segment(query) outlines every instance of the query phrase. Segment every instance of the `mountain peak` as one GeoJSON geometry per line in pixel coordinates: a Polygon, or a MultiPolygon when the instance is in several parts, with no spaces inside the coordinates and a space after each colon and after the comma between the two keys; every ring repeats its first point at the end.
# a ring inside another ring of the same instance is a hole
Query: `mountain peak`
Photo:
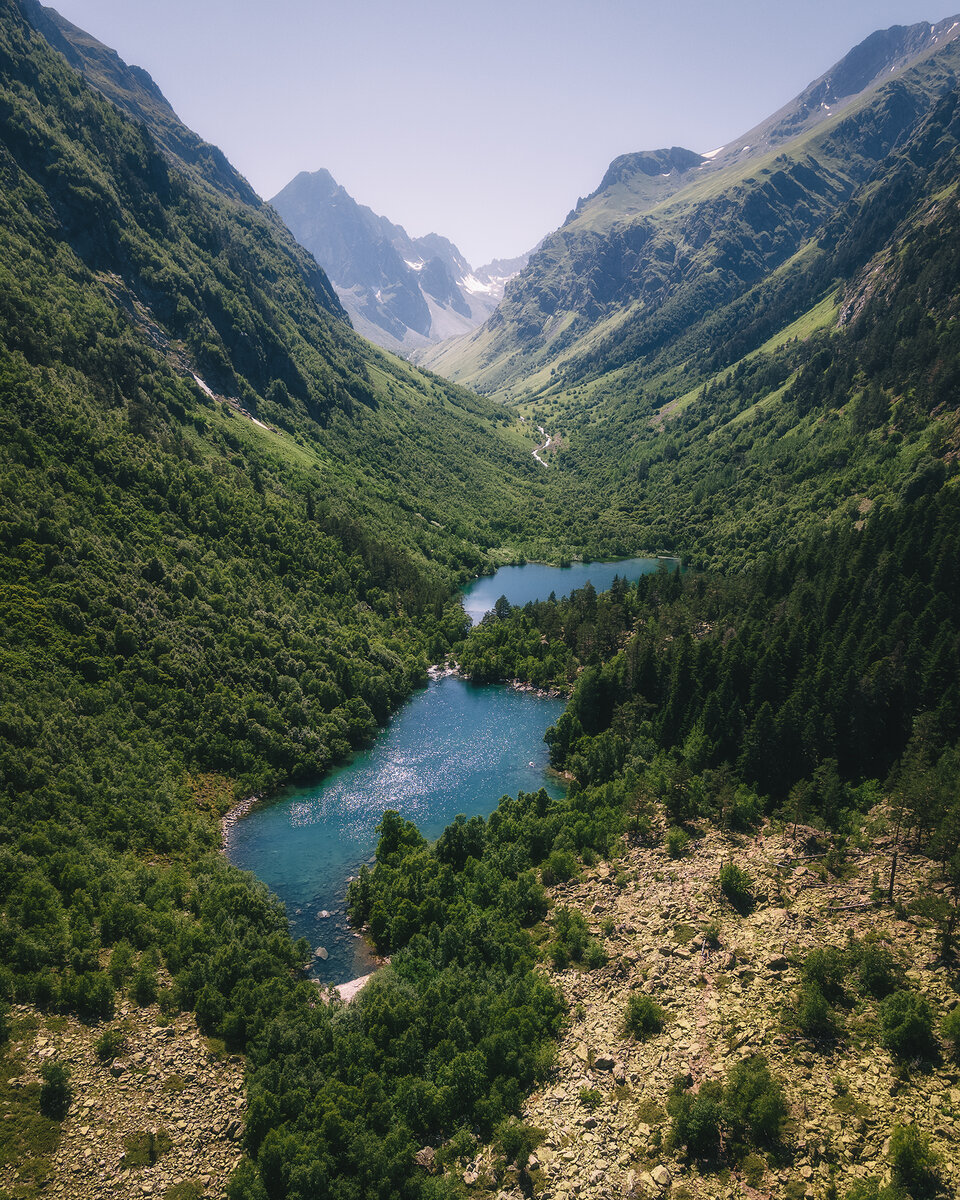
{"type": "Polygon", "coordinates": [[[324,169],[300,173],[270,201],[300,243],[311,252],[328,273],[357,329],[376,343],[394,351],[407,352],[473,329],[487,318],[500,299],[506,279],[479,278],[456,245],[436,232],[414,239],[403,228],[358,202],[324,169]]]}

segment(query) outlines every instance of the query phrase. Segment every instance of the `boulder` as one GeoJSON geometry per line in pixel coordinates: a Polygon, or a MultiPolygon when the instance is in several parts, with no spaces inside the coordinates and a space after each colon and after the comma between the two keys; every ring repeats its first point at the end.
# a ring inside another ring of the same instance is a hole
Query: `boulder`
{"type": "Polygon", "coordinates": [[[414,1156],[414,1161],[417,1166],[431,1173],[435,1170],[436,1150],[433,1146],[425,1146],[416,1152],[414,1156]]]}
{"type": "Polygon", "coordinates": [[[672,1174],[665,1165],[661,1164],[652,1169],[651,1176],[658,1187],[664,1190],[668,1189],[672,1183],[672,1174]]]}

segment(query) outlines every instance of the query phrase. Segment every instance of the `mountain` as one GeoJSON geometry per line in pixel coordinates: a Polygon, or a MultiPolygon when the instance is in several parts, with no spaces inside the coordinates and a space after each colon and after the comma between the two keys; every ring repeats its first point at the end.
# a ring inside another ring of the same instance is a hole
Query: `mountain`
{"type": "Polygon", "coordinates": [[[494,262],[475,271],[452,242],[436,234],[411,239],[404,229],[358,203],[325,170],[297,175],[271,202],[301,244],[312,253],[330,277],[356,328],[378,345],[404,352],[474,329],[493,311],[503,294],[505,283],[526,264],[527,256],[515,260],[494,262]]]}
{"type": "Polygon", "coordinates": [[[864,186],[894,146],[953,83],[960,21],[950,20],[875,33],[776,114],[728,146],[702,155],[679,148],[623,156],[612,163],[597,191],[577,204],[562,228],[545,239],[525,270],[511,283],[497,312],[479,331],[421,354],[421,361],[449,377],[506,397],[538,393],[564,374],[577,375],[604,360],[611,365],[650,352],[710,306],[727,301],[788,261],[858,187],[864,186]]]}

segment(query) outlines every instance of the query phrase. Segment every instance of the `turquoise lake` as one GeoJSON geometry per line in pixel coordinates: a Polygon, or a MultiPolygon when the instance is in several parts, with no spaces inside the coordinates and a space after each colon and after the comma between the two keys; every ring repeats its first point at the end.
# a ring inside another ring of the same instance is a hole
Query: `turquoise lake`
{"type": "MultiPolygon", "coordinates": [[[[413,696],[378,735],[371,747],[315,785],[287,791],[233,823],[224,848],[234,865],[252,872],[283,900],[293,934],[327,950],[327,959],[314,959],[311,973],[328,984],[342,983],[369,972],[376,965],[367,945],[347,924],[345,902],[348,879],[373,858],[377,823],[388,808],[415,822],[426,838],[435,839],[457,814],[488,816],[502,795],[545,788],[556,798],[563,794],[563,785],[548,773],[548,752],[542,736],[565,708],[565,702],[502,686],[477,686],[453,677],[434,681],[413,696]]],[[[463,605],[473,621],[479,621],[502,594],[515,606],[555,594],[560,598],[590,581],[598,592],[608,590],[617,575],[631,582],[658,569],[659,559],[640,558],[605,563],[573,564],[569,569],[533,564],[505,568],[464,588],[463,605]]]]}
{"type": "Polygon", "coordinates": [[[608,591],[616,576],[634,582],[643,575],[655,572],[663,561],[670,570],[676,565],[673,559],[636,558],[610,562],[574,563],[569,567],[562,568],[534,563],[500,568],[494,576],[483,576],[465,587],[462,592],[463,604],[473,623],[479,622],[486,613],[492,610],[499,596],[505,596],[511,605],[522,605],[538,599],[547,599],[552,591],[559,599],[590,582],[598,592],[608,591]]]}
{"type": "Polygon", "coordinates": [[[325,947],[330,957],[315,962],[311,973],[326,983],[341,983],[369,972],[374,964],[366,945],[346,923],[345,896],[348,878],[372,857],[376,842],[375,828],[385,809],[392,808],[414,822],[428,839],[436,838],[458,813],[489,815],[502,795],[545,788],[556,798],[563,794],[562,783],[549,776],[544,732],[559,716],[566,703],[502,686],[477,686],[453,677],[432,682],[408,701],[366,751],[313,787],[289,790],[237,821],[229,830],[225,852],[236,866],[251,871],[284,901],[294,937],[306,936],[313,948],[325,947]]]}

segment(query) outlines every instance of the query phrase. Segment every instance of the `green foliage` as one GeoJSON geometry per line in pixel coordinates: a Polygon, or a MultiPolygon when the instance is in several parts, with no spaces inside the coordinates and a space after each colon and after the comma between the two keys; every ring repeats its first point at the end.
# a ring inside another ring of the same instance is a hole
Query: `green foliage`
{"type": "Polygon", "coordinates": [[[951,1010],[943,1019],[941,1029],[943,1037],[952,1044],[952,1052],[955,1059],[960,1059],[960,1005],[951,1010]]]}
{"type": "Polygon", "coordinates": [[[728,863],[721,866],[718,877],[721,891],[735,908],[741,912],[748,911],[753,902],[753,881],[748,872],[732,863],[728,863]]]}
{"type": "Polygon", "coordinates": [[[124,1136],[123,1143],[125,1150],[121,1165],[125,1168],[151,1166],[155,1164],[163,1154],[172,1149],[173,1144],[165,1129],[134,1131],[124,1136]]]}
{"type": "Polygon", "coordinates": [[[644,1041],[663,1030],[667,1019],[667,1012],[646,994],[636,992],[629,995],[624,1018],[624,1029],[627,1034],[639,1041],[644,1041]]]}
{"type": "Polygon", "coordinates": [[[590,935],[586,920],[578,910],[560,906],[553,911],[552,934],[548,947],[549,956],[555,969],[562,970],[571,964],[583,964],[590,970],[600,968],[606,961],[606,956],[600,943],[590,935]]]}
{"type": "Polygon", "coordinates": [[[601,1104],[603,1099],[602,1094],[599,1090],[595,1088],[581,1087],[578,1094],[580,1102],[588,1111],[595,1111],[601,1104]]]}
{"type": "Polygon", "coordinates": [[[751,1147],[771,1146],[779,1142],[787,1114],[787,1108],[782,1085],[771,1073],[763,1055],[756,1054],[736,1064],[730,1071],[725,1085],[718,1081],[705,1080],[695,1093],[688,1090],[688,1081],[681,1077],[675,1079],[668,1098],[667,1109],[672,1119],[670,1139],[675,1148],[685,1148],[689,1157],[710,1158],[718,1154],[723,1139],[727,1153],[736,1161],[745,1155],[751,1147]]]}
{"type": "Polygon", "coordinates": [[[819,984],[814,981],[803,983],[800,989],[795,1004],[788,1012],[788,1019],[804,1036],[816,1040],[829,1040],[835,1038],[838,1033],[837,1014],[827,1001],[819,984]]]}
{"type": "Polygon", "coordinates": [[[511,1118],[497,1127],[495,1140],[500,1152],[508,1164],[512,1163],[524,1169],[531,1155],[546,1135],[543,1130],[511,1118]]]}
{"type": "Polygon", "coordinates": [[[94,1050],[98,1058],[103,1062],[110,1063],[122,1053],[126,1040],[123,1031],[119,1029],[107,1029],[96,1040],[94,1044],[94,1050]]]}
{"type": "Polygon", "coordinates": [[[681,858],[688,850],[691,842],[690,835],[680,827],[673,827],[668,830],[666,837],[666,846],[669,857],[673,859],[681,858]]]}
{"type": "Polygon", "coordinates": [[[759,1054],[755,1054],[735,1065],[729,1073],[724,1098],[726,1119],[732,1135],[737,1140],[748,1145],[770,1145],[778,1142],[788,1112],[782,1086],[771,1074],[765,1058],[759,1054]]]}
{"type": "Polygon", "coordinates": [[[54,1120],[61,1121],[66,1117],[71,1103],[73,1092],[70,1082],[70,1072],[68,1067],[61,1063],[47,1062],[42,1065],[40,1072],[42,1080],[39,1096],[39,1106],[42,1114],[54,1120]]]}
{"type": "Polygon", "coordinates": [[[882,1044],[898,1059],[928,1059],[934,1057],[937,1052],[933,1031],[933,1016],[929,1003],[921,996],[911,990],[898,990],[881,1002],[879,1009],[882,1044]]]}
{"type": "Polygon", "coordinates": [[[684,1148],[688,1156],[695,1158],[709,1158],[718,1153],[723,1125],[723,1086],[719,1081],[705,1080],[695,1094],[686,1090],[686,1081],[681,1077],[677,1077],[672,1085],[667,1102],[667,1111],[672,1120],[670,1138],[671,1144],[677,1149],[684,1148]]]}
{"type": "Polygon", "coordinates": [[[165,1190],[163,1194],[163,1200],[202,1200],[205,1190],[201,1181],[186,1181],[181,1183],[173,1185],[165,1190]]]}
{"type": "Polygon", "coordinates": [[[940,1184],[937,1171],[937,1157],[931,1150],[929,1136],[912,1124],[905,1126],[897,1126],[891,1131],[888,1158],[894,1183],[904,1189],[913,1200],[925,1200],[940,1193],[940,1184]]]}
{"type": "Polygon", "coordinates": [[[559,882],[565,882],[578,875],[578,866],[574,855],[570,850],[554,849],[549,855],[541,870],[541,878],[544,885],[549,886],[559,882]]]}

